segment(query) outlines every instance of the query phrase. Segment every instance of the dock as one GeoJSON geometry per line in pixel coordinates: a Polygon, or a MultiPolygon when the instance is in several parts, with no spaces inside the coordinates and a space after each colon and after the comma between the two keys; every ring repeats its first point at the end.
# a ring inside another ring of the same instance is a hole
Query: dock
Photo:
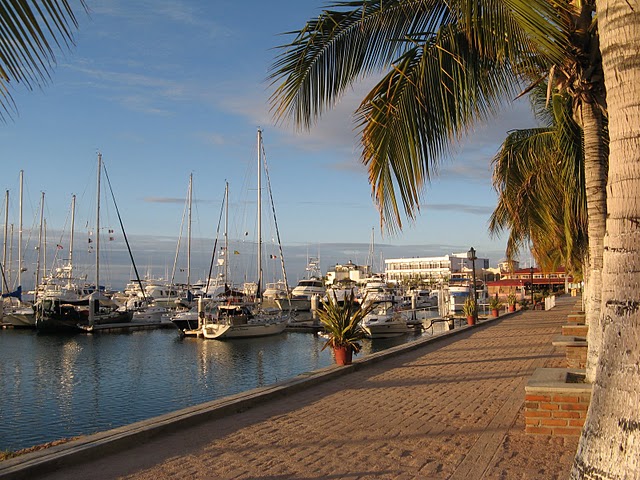
{"type": "Polygon", "coordinates": [[[146,321],[138,322],[132,321],[130,322],[122,323],[102,324],[90,326],[78,326],[80,329],[88,333],[100,332],[109,333],[120,333],[130,331],[156,329],[163,329],[165,328],[176,329],[176,327],[171,321],[162,321],[154,322],[146,321]]]}

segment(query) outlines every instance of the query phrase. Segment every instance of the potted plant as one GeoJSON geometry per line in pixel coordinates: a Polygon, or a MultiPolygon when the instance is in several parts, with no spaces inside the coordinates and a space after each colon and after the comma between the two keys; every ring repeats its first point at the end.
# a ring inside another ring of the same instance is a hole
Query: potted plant
{"type": "Polygon", "coordinates": [[[496,295],[490,298],[489,303],[489,308],[491,309],[493,317],[498,317],[499,315],[499,311],[502,307],[502,303],[496,293],[496,295]]]}
{"type": "Polygon", "coordinates": [[[322,302],[322,308],[316,312],[328,338],[322,349],[329,347],[333,349],[337,365],[351,365],[353,353],[357,354],[361,348],[360,340],[365,336],[360,324],[361,320],[369,313],[373,305],[364,306],[356,301],[353,288],[349,296],[345,295],[344,301],[339,303],[334,291],[333,296],[322,302]]]}
{"type": "Polygon", "coordinates": [[[467,319],[468,325],[474,325],[476,322],[477,308],[475,300],[472,296],[468,296],[465,301],[463,305],[463,312],[467,319]]]}
{"type": "Polygon", "coordinates": [[[516,311],[516,307],[517,301],[516,296],[514,293],[510,293],[507,298],[508,307],[508,311],[510,312],[514,312],[516,311]]]}

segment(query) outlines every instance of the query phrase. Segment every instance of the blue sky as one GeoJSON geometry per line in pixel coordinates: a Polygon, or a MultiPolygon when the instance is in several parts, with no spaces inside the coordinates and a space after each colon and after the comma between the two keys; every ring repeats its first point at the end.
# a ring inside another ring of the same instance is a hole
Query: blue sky
{"type": "Polygon", "coordinates": [[[89,16],[78,10],[80,25],[75,48],[59,55],[50,84],[31,93],[19,87],[11,91],[20,114],[0,127],[0,145],[3,161],[2,187],[11,191],[10,222],[17,224],[18,170],[25,170],[24,228],[32,226],[41,191],[46,191],[47,229],[63,229],[72,193],[78,195],[78,219],[93,201],[97,151],[101,151],[140,269],[150,266],[165,271],[180,231],[189,174],[193,173],[195,207],[194,235],[209,240],[214,236],[226,179],[234,196],[256,156],[256,128],[262,127],[279,227],[291,279],[302,277],[307,254],[320,255],[322,268],[349,260],[364,263],[374,227],[377,254],[385,257],[443,255],[475,247],[480,257],[489,257],[493,266],[502,257],[506,238],[491,239],[487,232],[488,220],[497,200],[491,185],[490,162],[507,130],[532,126],[527,100],[522,100],[489,126],[478,127],[440,168],[439,175],[428,187],[420,217],[395,237],[382,236],[364,168],[359,163],[358,143],[351,116],[367,86],[356,87],[308,133],[297,133],[291,125],[275,126],[268,109],[268,71],[277,53],[273,48],[291,38],[279,34],[296,29],[320,12],[325,1],[277,0],[266,2],[164,0],[110,1],[88,0],[89,16]]]}

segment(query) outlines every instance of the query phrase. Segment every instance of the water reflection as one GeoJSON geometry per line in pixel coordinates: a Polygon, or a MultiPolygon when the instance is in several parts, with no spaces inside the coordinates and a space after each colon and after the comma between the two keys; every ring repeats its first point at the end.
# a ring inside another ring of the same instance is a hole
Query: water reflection
{"type": "MultiPolygon", "coordinates": [[[[333,364],[330,349],[321,350],[325,339],[310,333],[288,332],[278,336],[220,341],[180,337],[175,330],[138,331],[125,334],[49,335],[23,330],[0,330],[0,450],[14,450],[57,439],[101,431],[258,387],[268,385],[333,364]]],[[[363,342],[363,354],[371,353],[416,339],[415,334],[401,337],[363,342]]]]}

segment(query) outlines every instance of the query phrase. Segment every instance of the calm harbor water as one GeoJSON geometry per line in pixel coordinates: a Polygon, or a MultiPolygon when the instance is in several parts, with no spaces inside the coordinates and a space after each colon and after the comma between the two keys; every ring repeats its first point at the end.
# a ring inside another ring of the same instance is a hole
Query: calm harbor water
{"type": "MultiPolygon", "coordinates": [[[[334,363],[329,349],[321,351],[325,339],[311,333],[288,332],[270,337],[224,341],[183,338],[173,329],[132,331],[127,333],[78,334],[74,335],[44,334],[33,330],[0,330],[0,450],[15,450],[59,439],[102,431],[287,379],[302,373],[325,367],[334,363]]],[[[433,331],[388,339],[364,340],[361,356],[414,340],[422,335],[431,336],[433,331]]]]}

